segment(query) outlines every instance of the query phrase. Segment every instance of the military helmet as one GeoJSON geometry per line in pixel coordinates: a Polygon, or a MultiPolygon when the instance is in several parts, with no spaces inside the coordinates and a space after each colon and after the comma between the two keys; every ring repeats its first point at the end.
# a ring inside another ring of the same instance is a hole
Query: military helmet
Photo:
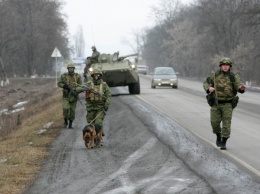
{"type": "Polygon", "coordinates": [[[67,64],[67,68],[75,68],[75,64],[71,62],[67,64]]]}
{"type": "Polygon", "coordinates": [[[96,50],[96,47],[94,46],[92,46],[91,49],[96,50]]]}
{"type": "Polygon", "coordinates": [[[91,74],[92,77],[94,74],[100,74],[102,77],[102,71],[98,68],[94,68],[91,74]]]}
{"type": "Polygon", "coordinates": [[[232,66],[232,62],[230,58],[226,57],[225,57],[221,59],[219,65],[220,66],[224,64],[226,64],[230,65],[231,68],[232,66]]]}

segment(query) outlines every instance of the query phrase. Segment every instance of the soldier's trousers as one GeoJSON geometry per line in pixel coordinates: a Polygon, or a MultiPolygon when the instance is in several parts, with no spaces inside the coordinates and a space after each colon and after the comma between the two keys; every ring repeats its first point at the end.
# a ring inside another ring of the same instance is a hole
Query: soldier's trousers
{"type": "Polygon", "coordinates": [[[75,112],[77,101],[70,102],[68,99],[64,98],[63,99],[63,117],[66,119],[70,120],[74,120],[75,118],[75,112]]]}
{"type": "Polygon", "coordinates": [[[103,121],[105,117],[105,111],[104,113],[103,109],[99,109],[101,110],[87,110],[87,113],[86,118],[88,123],[96,124],[100,124],[98,125],[103,126],[103,121]]]}
{"type": "Polygon", "coordinates": [[[232,103],[226,103],[224,104],[220,104],[217,106],[215,106],[211,107],[210,117],[211,119],[211,124],[213,131],[213,133],[220,133],[221,135],[221,137],[229,138],[230,136],[231,130],[231,126],[232,114],[233,110],[231,104],[232,103]],[[222,123],[222,128],[221,126],[222,123]]]}

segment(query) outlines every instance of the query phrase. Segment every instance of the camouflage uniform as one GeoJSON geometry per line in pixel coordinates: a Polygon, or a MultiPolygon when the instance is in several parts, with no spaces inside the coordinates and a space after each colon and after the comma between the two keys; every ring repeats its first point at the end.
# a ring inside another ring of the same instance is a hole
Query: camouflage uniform
{"type": "Polygon", "coordinates": [[[93,50],[91,57],[87,57],[87,59],[85,63],[86,65],[84,69],[84,76],[87,75],[88,71],[88,68],[89,70],[91,64],[97,62],[98,62],[98,58],[100,54],[96,49],[96,47],[94,46],[92,46],[92,50],[93,50]]]}
{"type": "MultiPolygon", "coordinates": [[[[218,70],[215,74],[215,90],[218,101],[218,105],[214,104],[211,108],[210,113],[211,124],[213,131],[217,136],[217,146],[221,147],[221,142],[224,138],[225,142],[230,137],[231,129],[231,124],[233,108],[231,103],[233,98],[236,94],[237,92],[244,93],[244,91],[240,90],[240,86],[242,85],[239,75],[231,72],[230,71],[226,72],[218,70]],[[230,79],[230,74],[233,74],[234,80],[234,90],[236,91],[233,91],[233,85],[231,80],[230,79]],[[221,126],[221,121],[222,123],[222,129],[221,126]]],[[[214,87],[214,77],[211,73],[211,76],[207,77],[203,84],[203,87],[206,92],[209,93],[209,89],[210,87],[214,87]]],[[[231,64],[230,62],[230,68],[232,65],[231,64]]],[[[225,150],[225,146],[224,144],[224,148],[225,150]]]]}
{"type": "MultiPolygon", "coordinates": [[[[86,86],[93,89],[93,91],[86,91],[85,95],[87,115],[86,116],[87,122],[100,125],[102,128],[103,124],[103,121],[106,115],[105,111],[107,111],[111,101],[111,93],[109,87],[102,79],[96,80],[92,80],[85,83],[86,86]],[[98,92],[100,94],[95,93],[94,91],[98,92]],[[101,97],[103,96],[107,98],[105,98],[101,97]]],[[[102,76],[102,72],[98,69],[94,69],[92,76],[98,73],[102,76]]]]}
{"type": "Polygon", "coordinates": [[[72,125],[72,123],[75,118],[75,113],[77,101],[77,97],[71,93],[73,92],[68,90],[64,88],[66,84],[72,88],[75,92],[79,93],[76,85],[77,84],[82,84],[81,76],[79,74],[75,73],[65,73],[63,74],[62,74],[57,84],[59,87],[63,88],[63,110],[64,124],[64,128],[66,128],[68,124],[68,119],[69,121],[69,128],[73,128],[72,125]],[[73,83],[77,83],[76,84],[73,84],[73,83]]]}

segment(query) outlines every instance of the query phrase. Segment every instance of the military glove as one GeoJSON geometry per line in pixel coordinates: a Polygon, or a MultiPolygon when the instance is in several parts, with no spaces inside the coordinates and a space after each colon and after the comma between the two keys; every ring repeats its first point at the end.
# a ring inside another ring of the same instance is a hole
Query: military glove
{"type": "Polygon", "coordinates": [[[68,85],[66,84],[64,84],[63,87],[63,89],[70,91],[70,89],[68,85]]]}
{"type": "Polygon", "coordinates": [[[239,92],[243,94],[245,92],[245,88],[247,88],[243,85],[242,84],[239,88],[239,92]]]}
{"type": "Polygon", "coordinates": [[[103,110],[104,108],[104,111],[107,111],[108,110],[108,106],[104,106],[103,110]]]}

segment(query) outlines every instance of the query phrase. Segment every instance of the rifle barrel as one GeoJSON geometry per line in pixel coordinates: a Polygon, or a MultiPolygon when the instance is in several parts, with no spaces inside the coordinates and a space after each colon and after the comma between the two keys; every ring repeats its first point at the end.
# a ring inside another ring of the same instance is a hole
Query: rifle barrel
{"type": "Polygon", "coordinates": [[[97,91],[96,91],[92,88],[85,85],[75,84],[78,86],[84,89],[84,91],[88,91],[93,92],[93,93],[98,95],[105,99],[107,98],[107,97],[101,94],[97,91]]]}

